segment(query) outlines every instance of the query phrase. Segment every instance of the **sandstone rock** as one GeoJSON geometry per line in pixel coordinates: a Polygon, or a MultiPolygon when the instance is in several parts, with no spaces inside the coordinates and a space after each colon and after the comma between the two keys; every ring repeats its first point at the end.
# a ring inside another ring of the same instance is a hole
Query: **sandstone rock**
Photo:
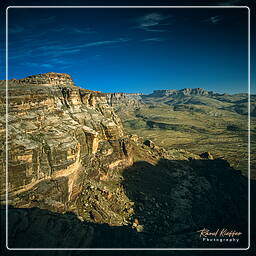
{"type": "Polygon", "coordinates": [[[197,95],[213,95],[215,94],[211,91],[207,91],[202,88],[183,88],[185,89],[177,90],[172,89],[162,90],[154,90],[152,94],[151,94],[147,96],[154,97],[158,97],[171,96],[188,95],[186,96],[197,95]]]}
{"type": "MultiPolygon", "coordinates": [[[[14,80],[20,84],[31,84],[35,85],[52,86],[60,85],[61,86],[74,86],[74,84],[69,74],[59,73],[50,72],[48,73],[34,75],[18,80],[14,80]]],[[[10,81],[13,82],[15,82],[14,81],[10,81]]]]}
{"type": "Polygon", "coordinates": [[[155,147],[154,143],[150,140],[145,140],[143,144],[151,148],[154,148],[155,147]]]}
{"type": "MultiPolygon", "coordinates": [[[[5,188],[8,184],[9,197],[9,205],[22,209],[12,209],[10,227],[11,245],[18,247],[26,246],[31,247],[124,247],[194,247],[207,246],[199,241],[196,230],[203,227],[216,228],[216,225],[234,227],[246,235],[238,246],[246,245],[247,229],[247,180],[238,172],[229,166],[228,162],[221,159],[210,159],[210,153],[204,158],[183,150],[165,150],[148,140],[143,143],[142,138],[132,138],[124,133],[121,121],[111,105],[115,105],[114,99],[120,97],[121,102],[123,96],[114,95],[112,104],[106,94],[78,88],[69,83],[69,77],[51,73],[16,81],[9,81],[8,152],[8,183],[2,185],[3,204],[5,197],[5,188]],[[30,240],[23,238],[30,235],[30,240]]],[[[1,176],[5,182],[5,109],[1,107],[0,130],[1,176]]],[[[0,81],[0,104],[5,105],[5,90],[4,83],[0,81]]]]}
{"type": "MultiPolygon", "coordinates": [[[[105,181],[109,179],[108,166],[112,168],[123,168],[132,163],[130,153],[129,142],[124,134],[121,121],[107,102],[106,98],[103,94],[75,87],[69,75],[56,73],[47,73],[28,77],[20,80],[13,80],[9,81],[9,156],[8,168],[10,199],[9,203],[15,206],[36,206],[57,211],[66,211],[72,205],[76,198],[81,196],[85,179],[92,179],[105,181]],[[116,162],[120,163],[120,167],[112,164],[116,162]],[[106,155],[100,153],[107,149],[106,155]],[[37,195],[31,192],[37,190],[37,195]]],[[[4,152],[5,129],[1,131],[2,152],[4,152]]],[[[1,86],[0,97],[4,104],[5,88],[1,86]]],[[[2,177],[5,177],[5,168],[3,163],[0,169],[2,177]]],[[[4,199],[5,183],[1,192],[4,199]]],[[[114,197],[110,192],[108,200],[114,197]]],[[[1,123],[4,127],[4,118],[1,123]]]]}
{"type": "Polygon", "coordinates": [[[143,104],[141,100],[141,93],[106,93],[104,94],[107,100],[107,102],[114,110],[117,114],[125,120],[128,115],[129,117],[129,112],[134,111],[135,111],[140,108],[143,104]]]}
{"type": "Polygon", "coordinates": [[[137,232],[143,232],[143,226],[141,225],[137,225],[136,228],[137,232]]]}

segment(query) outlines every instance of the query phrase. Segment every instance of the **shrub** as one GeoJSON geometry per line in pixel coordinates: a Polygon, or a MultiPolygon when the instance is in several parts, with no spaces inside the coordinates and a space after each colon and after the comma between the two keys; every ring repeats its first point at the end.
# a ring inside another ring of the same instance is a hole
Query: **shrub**
{"type": "Polygon", "coordinates": [[[229,131],[239,131],[240,130],[239,126],[233,124],[231,125],[227,125],[226,129],[229,131]]]}

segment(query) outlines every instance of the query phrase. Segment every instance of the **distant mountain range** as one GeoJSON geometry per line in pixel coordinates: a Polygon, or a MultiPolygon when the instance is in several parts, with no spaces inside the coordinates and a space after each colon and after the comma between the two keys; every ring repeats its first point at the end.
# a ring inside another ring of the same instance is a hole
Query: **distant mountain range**
{"type": "MultiPolygon", "coordinates": [[[[143,101],[147,103],[152,103],[161,101],[161,103],[174,106],[181,105],[203,105],[213,107],[219,109],[227,110],[241,114],[246,115],[248,114],[248,93],[230,94],[223,94],[217,93],[200,88],[184,88],[186,89],[176,90],[169,89],[167,90],[155,90],[152,94],[146,95],[141,96],[143,101]]],[[[256,95],[251,95],[250,100],[250,111],[252,116],[256,116],[256,95]]]]}
{"type": "MultiPolygon", "coordinates": [[[[150,96],[157,97],[170,96],[174,96],[174,95],[178,96],[179,95],[183,96],[190,95],[217,95],[213,92],[212,91],[208,91],[202,88],[183,88],[185,89],[177,90],[172,89],[160,90],[154,90],[152,94],[150,94],[150,96]]],[[[217,94],[219,95],[221,94],[217,94]]]]}
{"type": "MultiPolygon", "coordinates": [[[[246,104],[246,95],[233,96],[210,93],[202,89],[192,89],[159,91],[147,96],[134,94],[106,93],[92,91],[75,86],[69,74],[50,73],[35,75],[19,80],[10,80],[8,84],[8,163],[4,163],[5,158],[6,92],[5,81],[0,81],[0,127],[0,152],[2,161],[0,165],[0,175],[3,182],[1,189],[1,204],[8,204],[8,243],[11,248],[85,248],[170,248],[247,247],[247,178],[242,175],[248,164],[245,154],[247,150],[246,129],[248,117],[217,108],[233,108],[237,105],[246,104]],[[210,230],[226,227],[234,228],[243,234],[238,243],[205,243],[200,237],[198,231],[205,227],[210,230]],[[8,165],[8,184],[5,178],[8,165]],[[8,191],[8,201],[6,201],[6,187],[8,191]]],[[[1,225],[5,226],[5,207],[0,208],[1,225]]]]}

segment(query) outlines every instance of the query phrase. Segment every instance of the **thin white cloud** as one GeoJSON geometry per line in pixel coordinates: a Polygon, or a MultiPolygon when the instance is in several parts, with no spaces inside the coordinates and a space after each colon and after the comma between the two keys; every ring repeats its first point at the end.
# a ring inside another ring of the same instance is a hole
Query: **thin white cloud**
{"type": "Polygon", "coordinates": [[[56,43],[56,41],[42,46],[38,46],[36,43],[33,48],[33,44],[30,44],[31,48],[30,49],[26,51],[23,48],[22,51],[18,49],[15,51],[10,52],[9,57],[10,60],[12,60],[30,57],[44,57],[49,56],[52,58],[57,58],[64,55],[70,54],[74,54],[80,52],[83,48],[92,47],[107,46],[116,45],[130,41],[130,39],[128,38],[117,38],[119,39],[111,40],[106,40],[90,42],[82,44],[61,44],[60,42],[56,43]]]}
{"type": "Polygon", "coordinates": [[[164,29],[155,29],[145,28],[147,29],[143,29],[149,32],[164,32],[168,30],[164,29]]]}
{"type": "Polygon", "coordinates": [[[147,38],[140,41],[144,42],[161,42],[165,40],[164,38],[155,37],[153,38],[147,38]]]}
{"type": "Polygon", "coordinates": [[[37,67],[48,68],[53,68],[54,66],[52,64],[48,63],[40,63],[28,62],[23,63],[27,66],[37,67]]]}
{"type": "Polygon", "coordinates": [[[54,65],[50,64],[44,63],[46,64],[42,64],[39,66],[46,68],[52,68],[53,66],[54,65]]]}
{"type": "Polygon", "coordinates": [[[66,65],[71,64],[71,62],[60,58],[53,58],[49,60],[51,61],[50,62],[53,64],[57,64],[66,65]]]}
{"type": "Polygon", "coordinates": [[[204,20],[204,22],[206,22],[214,24],[219,24],[222,19],[223,21],[223,18],[219,16],[213,16],[209,18],[204,20]]]}
{"type": "Polygon", "coordinates": [[[93,34],[97,33],[97,32],[90,28],[72,28],[72,30],[74,33],[81,34],[93,34]]]}
{"type": "Polygon", "coordinates": [[[65,49],[58,50],[54,50],[54,48],[51,50],[47,50],[43,51],[39,50],[38,52],[37,48],[32,49],[34,50],[24,51],[25,52],[14,54],[16,53],[10,53],[8,57],[10,59],[8,60],[24,59],[30,57],[44,57],[49,56],[53,58],[59,57],[64,55],[73,54],[80,52],[82,50],[78,49],[64,50],[65,49]]]}
{"type": "Polygon", "coordinates": [[[59,33],[57,32],[63,32],[71,34],[96,34],[97,32],[91,28],[87,27],[89,28],[85,28],[71,27],[59,27],[55,28],[52,28],[51,31],[59,33]]]}
{"type": "Polygon", "coordinates": [[[55,49],[57,50],[52,50],[40,52],[41,51],[33,53],[33,56],[42,57],[48,56],[53,57],[57,57],[69,54],[73,54],[77,53],[81,51],[80,49],[73,49],[67,50],[69,49],[63,50],[65,49],[59,50],[55,49]]]}
{"type": "Polygon", "coordinates": [[[116,40],[113,40],[99,41],[88,43],[80,46],[83,47],[99,46],[104,45],[115,44],[129,41],[129,39],[124,38],[120,38],[116,40]]]}
{"type": "Polygon", "coordinates": [[[57,66],[60,67],[64,68],[65,67],[71,66],[72,63],[68,60],[61,58],[48,58],[50,59],[46,62],[48,63],[42,62],[43,63],[33,62],[27,62],[23,63],[23,65],[28,66],[37,67],[48,68],[52,68],[57,66]]]}
{"type": "Polygon", "coordinates": [[[108,40],[106,41],[100,41],[88,43],[80,47],[85,47],[98,46],[112,44],[120,42],[116,40],[108,40]]]}
{"type": "Polygon", "coordinates": [[[170,25],[170,23],[163,22],[167,19],[171,17],[170,16],[166,16],[159,13],[150,13],[141,17],[136,20],[138,24],[137,28],[138,28],[142,29],[146,31],[157,32],[162,32],[166,31],[165,29],[161,28],[163,26],[170,25]]]}
{"type": "Polygon", "coordinates": [[[45,46],[42,46],[35,49],[33,50],[43,50],[48,51],[52,50],[59,51],[64,51],[79,50],[82,48],[90,47],[94,46],[98,46],[114,44],[123,43],[128,41],[131,39],[125,38],[118,38],[120,39],[110,40],[106,40],[90,42],[88,43],[75,45],[71,44],[61,45],[63,44],[57,44],[45,46]]]}
{"type": "Polygon", "coordinates": [[[30,50],[28,51],[24,51],[20,53],[10,52],[8,54],[8,59],[11,60],[15,60],[21,58],[27,57],[31,55],[32,51],[30,50]]]}

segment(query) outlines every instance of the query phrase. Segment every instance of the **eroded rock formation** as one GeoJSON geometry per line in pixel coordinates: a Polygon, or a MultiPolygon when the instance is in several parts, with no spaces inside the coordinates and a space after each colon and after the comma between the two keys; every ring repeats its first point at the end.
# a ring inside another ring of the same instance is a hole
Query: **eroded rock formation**
{"type": "MultiPolygon", "coordinates": [[[[8,175],[6,184],[5,142],[5,109],[1,108],[1,175],[4,185],[1,189],[2,204],[6,204],[5,197],[6,185],[8,185],[8,204],[16,208],[30,208],[34,207],[66,215],[62,218],[43,210],[44,225],[51,223],[55,237],[61,229],[68,232],[61,235],[65,241],[74,227],[85,236],[92,236],[82,239],[80,245],[85,247],[102,246],[96,242],[101,234],[117,236],[123,232],[128,240],[127,247],[213,247],[202,243],[196,231],[203,227],[214,228],[223,227],[239,229],[245,235],[238,245],[223,244],[222,246],[233,247],[246,246],[247,210],[247,181],[239,172],[231,168],[226,161],[193,154],[184,150],[167,150],[134,135],[125,134],[120,120],[110,105],[117,104],[120,95],[112,96],[79,88],[73,85],[68,75],[49,73],[38,77],[52,77],[40,84],[34,76],[17,81],[9,80],[8,97],[8,175]],[[98,224],[106,224],[110,226],[129,226],[109,233],[102,233],[98,224]],[[71,211],[74,216],[70,218],[67,213],[71,211]],[[92,228],[91,221],[97,225],[92,228]],[[55,78],[61,76],[60,82],[55,78]],[[81,220],[83,225],[79,228],[81,220]]],[[[22,238],[32,231],[38,236],[42,235],[45,247],[49,247],[47,235],[41,233],[37,220],[42,214],[37,210],[27,210],[23,211],[11,209],[10,225],[12,246],[20,246],[22,238]],[[16,224],[24,222],[30,225],[17,224],[21,231],[15,232],[16,224]]],[[[1,107],[6,103],[4,83],[1,83],[1,107]]],[[[126,247],[117,239],[110,243],[109,247],[126,247]]],[[[67,246],[57,240],[49,245],[63,247],[67,246]]],[[[33,247],[32,243],[22,245],[33,247]]]]}
{"type": "Polygon", "coordinates": [[[105,93],[106,96],[108,104],[114,108],[116,112],[124,112],[128,110],[130,111],[140,107],[141,103],[142,105],[141,98],[142,93],[105,93]]]}
{"type": "MultiPolygon", "coordinates": [[[[9,203],[19,207],[25,206],[38,206],[63,211],[68,209],[67,204],[73,201],[86,184],[85,176],[92,177],[96,180],[108,180],[113,169],[120,166],[125,167],[132,163],[129,148],[129,142],[124,134],[120,120],[107,103],[106,98],[100,93],[81,89],[70,85],[70,79],[68,75],[48,73],[44,75],[32,76],[21,81],[9,81],[8,128],[8,179],[9,203]],[[32,86],[30,78],[37,79],[49,76],[53,79],[61,76],[60,84],[54,80],[47,81],[47,86],[32,86]]],[[[4,165],[1,171],[2,178],[6,174],[4,165]]],[[[2,129],[2,144],[4,147],[4,129],[2,129]]],[[[5,120],[2,114],[2,125],[5,120]]],[[[2,186],[2,194],[6,187],[2,186]]],[[[91,180],[87,177],[86,181],[91,180]]]]}
{"type": "Polygon", "coordinates": [[[208,91],[202,88],[185,88],[181,90],[168,89],[164,90],[154,90],[152,94],[151,94],[148,96],[155,97],[173,96],[183,95],[181,96],[202,95],[206,96],[209,95],[213,95],[215,94],[211,91],[208,91]]]}
{"type": "Polygon", "coordinates": [[[29,85],[35,84],[33,85],[52,86],[58,85],[69,86],[74,86],[74,84],[72,80],[70,75],[63,73],[48,72],[48,73],[41,74],[28,76],[28,77],[18,80],[14,79],[10,80],[10,85],[17,84],[24,85],[31,84],[29,85]]]}

